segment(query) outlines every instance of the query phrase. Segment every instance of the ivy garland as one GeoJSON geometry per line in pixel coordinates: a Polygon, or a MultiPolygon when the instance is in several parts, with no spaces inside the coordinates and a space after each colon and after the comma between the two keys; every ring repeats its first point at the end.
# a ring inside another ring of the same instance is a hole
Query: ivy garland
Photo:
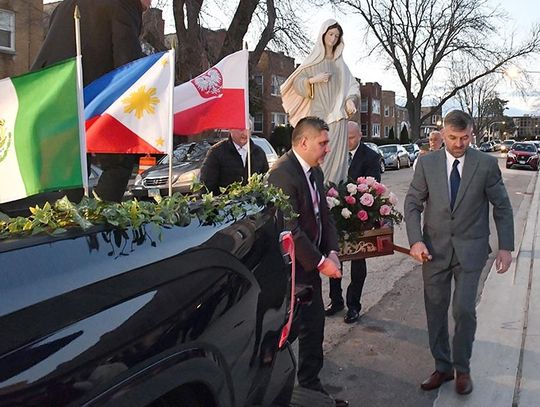
{"type": "Polygon", "coordinates": [[[238,182],[221,189],[221,194],[216,196],[211,193],[204,193],[204,187],[200,184],[193,184],[194,195],[186,196],[176,193],[169,197],[158,197],[152,202],[133,199],[119,203],[105,202],[96,197],[92,198],[84,197],[80,203],[76,204],[64,197],[51,204],[47,202],[42,207],[36,206],[30,208],[31,216],[11,218],[0,212],[0,239],[44,233],[55,235],[63,234],[68,228],[79,227],[85,230],[93,226],[106,224],[121,229],[133,228],[137,229],[149,222],[161,227],[188,226],[195,217],[202,224],[213,224],[238,219],[248,213],[253,207],[274,206],[281,210],[286,218],[295,216],[287,196],[278,188],[267,183],[265,175],[254,174],[245,186],[238,182]]]}

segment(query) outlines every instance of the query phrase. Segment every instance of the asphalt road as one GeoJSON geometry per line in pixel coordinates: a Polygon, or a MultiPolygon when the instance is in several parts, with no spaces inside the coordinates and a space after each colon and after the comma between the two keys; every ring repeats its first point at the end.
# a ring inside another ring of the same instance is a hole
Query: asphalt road
{"type": "MultiPolygon", "coordinates": [[[[368,274],[362,298],[362,315],[357,323],[348,325],[343,322],[344,312],[326,319],[325,346],[325,366],[321,375],[322,381],[329,392],[335,396],[349,400],[351,407],[359,406],[382,407],[432,406],[438,393],[421,391],[418,384],[433,371],[433,363],[429,350],[423,301],[421,271],[419,263],[400,253],[389,256],[368,259],[368,274]]],[[[514,210],[516,237],[516,246],[521,238],[528,207],[527,196],[530,200],[530,182],[536,180],[536,172],[524,170],[506,170],[505,157],[498,153],[489,153],[498,157],[503,176],[514,210]]],[[[399,197],[401,207],[413,173],[411,168],[397,171],[388,171],[383,174],[382,182],[399,197]]],[[[396,244],[408,247],[404,225],[395,229],[394,240],[396,244]]],[[[495,228],[492,224],[491,247],[496,251],[497,243],[495,228]]],[[[491,255],[483,274],[485,279],[495,258],[491,255]]],[[[344,270],[343,289],[348,282],[349,272],[347,263],[344,270]]],[[[324,296],[327,303],[327,284],[325,284],[324,296]]],[[[481,300],[481,289],[477,299],[481,300]]]]}

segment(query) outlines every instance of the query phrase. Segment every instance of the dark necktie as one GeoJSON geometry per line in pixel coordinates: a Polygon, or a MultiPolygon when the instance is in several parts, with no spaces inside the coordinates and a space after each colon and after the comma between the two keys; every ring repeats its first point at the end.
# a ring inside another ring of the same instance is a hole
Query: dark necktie
{"type": "Polygon", "coordinates": [[[349,151],[348,154],[348,166],[350,166],[352,161],[353,155],[352,157],[352,152],[349,151]]]}
{"type": "Polygon", "coordinates": [[[450,205],[451,209],[453,209],[457,195],[460,183],[460,175],[458,170],[459,160],[456,159],[453,164],[451,173],[450,174],[450,205]]]}
{"type": "Polygon", "coordinates": [[[322,225],[320,217],[319,200],[319,196],[318,191],[316,186],[316,182],[313,169],[309,169],[309,179],[314,192],[314,195],[312,192],[312,200],[314,212],[315,217],[317,225],[317,232],[316,241],[317,245],[319,245],[322,233],[322,225]]]}

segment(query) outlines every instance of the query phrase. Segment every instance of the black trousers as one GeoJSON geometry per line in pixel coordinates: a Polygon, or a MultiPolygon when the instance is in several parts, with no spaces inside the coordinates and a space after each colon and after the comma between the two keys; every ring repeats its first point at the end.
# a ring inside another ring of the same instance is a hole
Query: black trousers
{"type": "Polygon", "coordinates": [[[321,281],[317,271],[317,275],[307,281],[296,281],[300,284],[311,285],[313,288],[313,296],[310,305],[301,305],[298,316],[293,325],[289,339],[291,343],[298,338],[299,343],[298,367],[297,372],[298,382],[300,386],[316,391],[325,392],[319,378],[319,373],[323,366],[323,347],[325,316],[322,296],[321,281]]]}
{"type": "MultiPolygon", "coordinates": [[[[365,259],[351,261],[351,282],[347,288],[346,297],[346,304],[349,309],[355,309],[360,312],[361,306],[361,296],[367,273],[366,263],[365,259]]],[[[329,294],[332,304],[343,304],[343,300],[341,284],[341,279],[330,279],[329,282],[330,290],[329,294]]]]}
{"type": "Polygon", "coordinates": [[[105,201],[120,202],[122,199],[135,164],[137,156],[125,154],[98,154],[97,157],[103,171],[95,188],[95,192],[101,199],[105,201]]]}

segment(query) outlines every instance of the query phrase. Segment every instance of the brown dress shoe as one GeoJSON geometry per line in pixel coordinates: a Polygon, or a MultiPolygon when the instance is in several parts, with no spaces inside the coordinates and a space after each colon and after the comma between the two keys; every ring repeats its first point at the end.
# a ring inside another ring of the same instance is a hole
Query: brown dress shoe
{"type": "Polygon", "coordinates": [[[453,380],[454,376],[452,372],[441,372],[436,370],[436,371],[432,373],[430,377],[420,384],[421,389],[427,391],[433,390],[439,388],[444,382],[453,380]]]}
{"type": "Polygon", "coordinates": [[[469,373],[457,373],[456,376],[455,389],[458,394],[463,395],[470,394],[473,390],[473,385],[471,377],[469,373]]]}

